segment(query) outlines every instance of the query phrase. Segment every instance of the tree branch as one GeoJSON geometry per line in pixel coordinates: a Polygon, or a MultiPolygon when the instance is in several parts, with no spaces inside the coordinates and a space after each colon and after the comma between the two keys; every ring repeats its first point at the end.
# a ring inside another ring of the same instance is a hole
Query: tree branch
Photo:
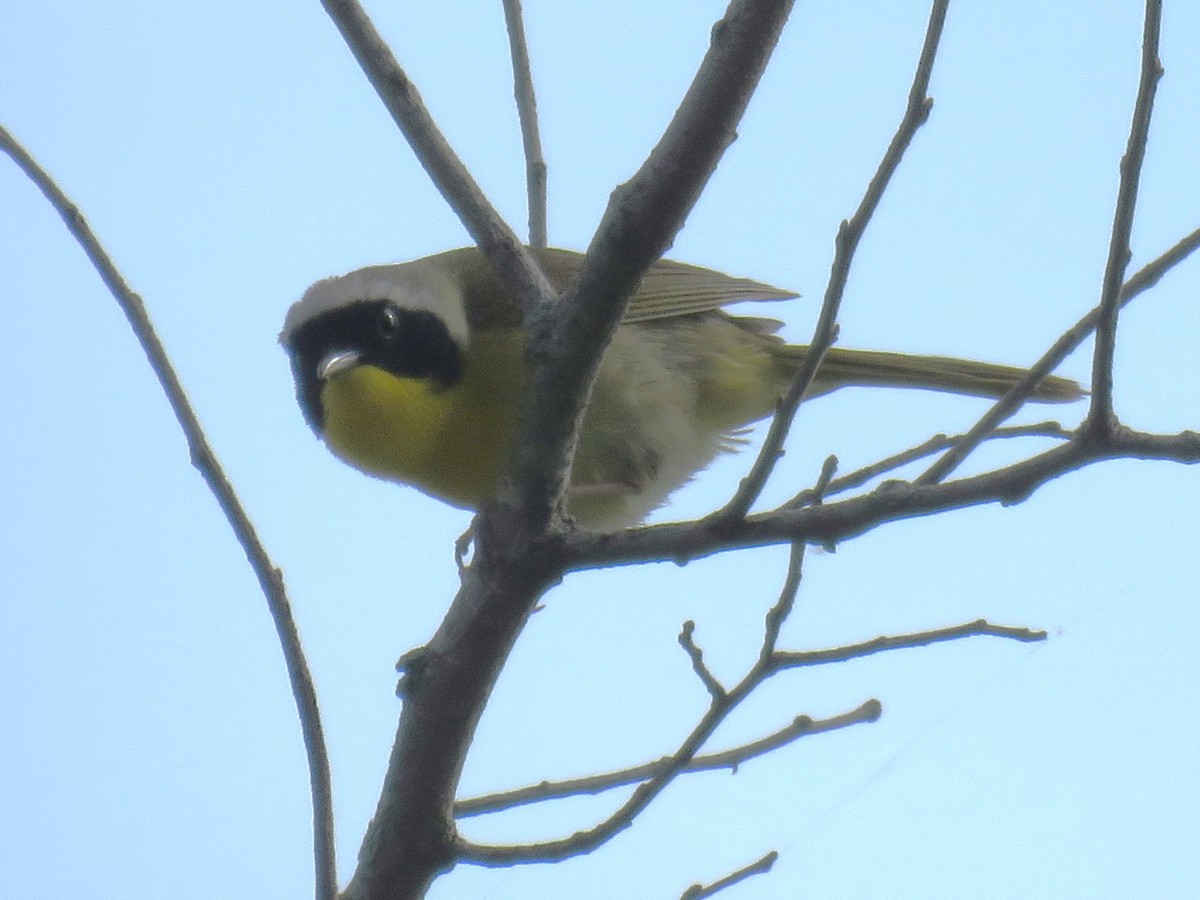
{"type": "Polygon", "coordinates": [[[728,504],[711,517],[717,523],[744,518],[764,488],[782,453],[783,445],[799,407],[814,379],[826,352],[837,339],[837,318],[854,255],[866,228],[916,132],[928,119],[933,103],[927,92],[950,0],[935,0],[903,117],[854,215],[840,225],[835,242],[835,254],[822,307],[808,353],[770,424],[764,443],[749,472],[728,504]]]}
{"type": "MultiPolygon", "coordinates": [[[[456,801],[454,809],[457,817],[462,818],[500,811],[518,806],[579,795],[594,795],[612,789],[646,781],[674,763],[671,755],[639,765],[601,774],[557,781],[546,781],[520,788],[456,801]]],[[[870,699],[855,709],[827,719],[813,719],[806,715],[797,716],[785,727],[749,743],[714,753],[696,756],[680,770],[681,774],[729,769],[735,773],[741,764],[787,745],[803,737],[830,732],[863,723],[876,721],[883,710],[878,700],[870,699]]]]}
{"type": "Polygon", "coordinates": [[[561,517],[561,501],[577,429],[601,357],[647,267],[670,246],[724,151],[735,137],[736,127],[766,65],[794,0],[732,0],[723,18],[713,27],[711,44],[673,120],[636,175],[614,190],[575,284],[555,307],[540,307],[527,321],[531,378],[524,397],[523,434],[532,435],[531,424],[536,416],[537,439],[518,440],[510,478],[499,497],[525,512],[531,527],[537,531],[561,517]]]}
{"type": "MultiPolygon", "coordinates": [[[[792,0],[735,0],[714,32],[713,43],[682,105],[658,145],[633,179],[615,192],[575,287],[557,303],[536,305],[527,315],[527,381],[513,464],[497,499],[476,518],[476,555],[436,636],[407,670],[405,701],[379,805],[360,850],[359,865],[345,893],[347,900],[412,897],[423,893],[436,875],[454,864],[466,846],[456,839],[451,811],[454,792],[476,724],[501,668],[534,602],[563,572],[560,502],[575,428],[600,356],[643,270],[667,247],[729,141],[790,9],[792,0]]],[[[385,60],[385,101],[394,88],[405,98],[408,82],[371,29],[371,52],[359,56],[368,72],[379,59],[385,60]]],[[[326,0],[327,8],[350,8],[354,47],[369,24],[350,0],[326,0]]]]}
{"type": "MultiPolygon", "coordinates": [[[[764,681],[777,671],[772,664],[780,628],[792,608],[801,577],[804,544],[794,544],[787,576],[778,601],[766,614],[760,655],[745,675],[733,689],[713,690],[711,677],[702,663],[696,668],[710,693],[710,707],[662,768],[636,788],[624,804],[606,819],[591,828],[576,833],[567,838],[524,845],[480,845],[460,840],[458,851],[462,859],[488,865],[509,865],[521,863],[555,861],[590,852],[605,843],[630,825],[694,758],[697,752],[733,710],[764,681]]],[[[691,642],[691,630],[685,626],[684,633],[691,642]]],[[[695,665],[698,656],[689,651],[695,665]]]]}
{"type": "MultiPolygon", "coordinates": [[[[783,670],[846,660],[895,649],[920,646],[978,635],[998,636],[1023,641],[1043,640],[1046,634],[1023,628],[993,625],[985,620],[903,636],[882,636],[863,643],[821,651],[777,651],[780,628],[793,607],[801,576],[804,544],[796,542],[781,596],[766,616],[761,650],[758,659],[734,689],[726,690],[714,681],[692,640],[693,623],[686,623],[681,639],[711,697],[710,707],[674,754],[649,766],[572,782],[568,793],[594,792],[637,780],[643,782],[617,811],[598,825],[562,839],[524,845],[479,845],[459,839],[459,856],[465,861],[496,866],[555,861],[592,851],[629,825],[678,774],[701,768],[696,752],[731,712],[766,680],[783,670]],[[631,770],[639,777],[630,779],[631,770]]],[[[555,789],[545,783],[501,796],[506,806],[546,799],[555,789]]],[[[733,764],[768,750],[761,745],[779,746],[786,742],[778,735],[731,751],[733,764]]],[[[873,722],[880,712],[878,701],[868,701],[853,713],[873,722]]],[[[472,801],[474,811],[497,808],[495,799],[485,798],[472,801]]],[[[800,716],[792,725],[799,733],[811,733],[812,721],[800,716]]],[[[708,768],[719,755],[702,758],[708,768]]],[[[731,757],[726,754],[721,761],[729,765],[731,757]]],[[[560,785],[557,796],[566,794],[560,785]]]]}
{"type": "Polygon", "coordinates": [[[529,244],[537,250],[547,247],[547,167],[543,157],[538,124],[536,100],[520,0],[502,0],[514,76],[514,94],[520,123],[526,166],[527,200],[529,224],[529,244]]]}
{"type": "Polygon", "coordinates": [[[573,534],[564,539],[568,570],[664,561],[682,563],[728,550],[803,541],[816,544],[837,543],[865,533],[888,522],[986,503],[1015,504],[1025,499],[1045,482],[1098,460],[1125,458],[1153,459],[1190,464],[1200,463],[1200,435],[1190,430],[1171,435],[1144,433],[1123,427],[1101,440],[1083,440],[1079,438],[998,470],[939,484],[886,482],[869,494],[808,508],[782,508],[715,529],[703,521],[655,525],[609,534],[573,534]]]}
{"type": "Polygon", "coordinates": [[[1157,85],[1163,71],[1158,56],[1162,6],[1161,0],[1147,0],[1146,6],[1142,50],[1141,74],[1126,151],[1120,163],[1120,181],[1109,249],[1102,285],[1093,361],[1091,406],[1084,428],[1092,435],[1104,434],[1117,426],[1112,404],[1113,367],[1117,321],[1124,273],[1131,255],[1130,244],[1142,165],[1144,160],[1157,85]]]}
{"type": "MultiPolygon", "coordinates": [[[[595,793],[641,781],[633,795],[617,812],[597,826],[564,839],[524,845],[482,845],[460,840],[460,855],[464,861],[495,866],[554,861],[591,851],[626,827],[673,778],[682,773],[736,767],[748,759],[774,750],[801,736],[879,718],[881,708],[878,700],[869,700],[855,710],[819,725],[807,716],[799,716],[789,727],[752,743],[715,754],[696,756],[691,755],[736,707],[765,680],[784,670],[850,660],[892,650],[918,647],[975,636],[991,636],[1026,642],[1045,640],[1046,632],[994,624],[983,620],[906,635],[884,636],[856,644],[816,651],[780,651],[773,649],[778,632],[769,615],[764,633],[763,650],[758,661],[735,688],[720,694],[712,693],[712,705],[675,754],[647,764],[610,773],[554,783],[547,782],[507,792],[461,801],[455,808],[460,815],[475,815],[565,796],[595,793]]],[[[782,604],[793,602],[797,577],[789,571],[789,579],[773,612],[782,604]]]]}
{"type": "MultiPolygon", "coordinates": [[[[835,495],[860,486],[877,477],[943,450],[950,448],[963,439],[964,435],[947,436],[943,433],[931,437],[922,443],[868,465],[848,474],[831,480],[825,492],[826,496],[835,495]]],[[[997,428],[986,434],[983,440],[993,440],[1028,437],[1044,437],[1070,441],[1075,433],[1067,430],[1058,422],[1048,421],[1035,424],[997,428]]],[[[782,508],[793,508],[813,504],[813,489],[809,488],[801,492],[784,504],[782,508]]]]}
{"type": "Polygon", "coordinates": [[[859,643],[831,649],[803,651],[778,651],[775,655],[776,665],[781,669],[806,667],[846,661],[892,650],[918,647],[975,636],[993,636],[1024,642],[1038,642],[1046,639],[1048,633],[1021,627],[996,625],[982,619],[968,623],[916,633],[896,636],[881,636],[859,643]]]}
{"type": "Polygon", "coordinates": [[[702,900],[755,875],[764,874],[770,871],[778,857],[778,852],[772,850],[756,861],[706,886],[699,884],[695,884],[685,890],[681,896],[680,900],[702,900]]]}
{"type": "Polygon", "coordinates": [[[1197,228],[1179,241],[1169,249],[1147,264],[1129,279],[1122,290],[1121,299],[1122,305],[1126,304],[1135,297],[1156,285],[1164,275],[1188,257],[1200,247],[1200,228],[1197,228]]]}
{"type": "MultiPolygon", "coordinates": [[[[933,484],[939,482],[956,469],[969,454],[994,433],[999,425],[1021,407],[1039,381],[1051,372],[1096,329],[1099,319],[1099,307],[1092,309],[1061,336],[1029,370],[1026,375],[992,406],[966,434],[956,439],[949,450],[915,480],[919,484],[933,484]]],[[[1122,306],[1158,283],[1164,275],[1200,247],[1200,229],[1196,229],[1132,276],[1121,290],[1120,301],[1122,306]]]]}
{"type": "Polygon", "coordinates": [[[364,837],[355,874],[343,894],[344,900],[421,897],[435,877],[455,864],[459,853],[452,815],[453,796],[478,721],[494,683],[535,601],[561,573],[561,558],[553,542],[536,545],[499,566],[487,558],[495,539],[479,541],[477,553],[484,561],[474,561],[463,573],[463,583],[438,631],[428,645],[406,659],[403,707],[378,806],[364,837]]]}
{"type": "Polygon", "coordinates": [[[488,258],[505,284],[527,311],[539,303],[549,302],[557,295],[524,246],[492,205],[433,121],[418,92],[357,0],[320,0],[325,9],[434,184],[488,258]]]}
{"type": "Polygon", "coordinates": [[[702,651],[694,641],[695,622],[688,620],[683,625],[678,639],[680,644],[688,655],[691,661],[693,669],[710,696],[714,703],[722,702],[728,693],[704,662],[702,651]]]}
{"type": "Polygon", "coordinates": [[[131,289],[75,204],[7,130],[0,126],[0,148],[21,168],[63,220],[124,313],[187,440],[191,461],[210,489],[248,559],[263,592],[277,632],[299,718],[308,763],[313,811],[313,833],[316,894],[317,900],[332,900],[338,895],[333,837],[332,794],[328,756],[312,677],[299,637],[281,571],[274,565],[206,437],[166,351],[158,337],[140,296],[131,289]]]}
{"type": "Polygon", "coordinates": [[[775,653],[782,626],[792,612],[802,577],[803,564],[805,556],[805,544],[801,542],[793,542],[790,548],[788,565],[783,586],[777,601],[767,612],[764,618],[764,637],[760,647],[759,664],[766,665],[775,653]]]}

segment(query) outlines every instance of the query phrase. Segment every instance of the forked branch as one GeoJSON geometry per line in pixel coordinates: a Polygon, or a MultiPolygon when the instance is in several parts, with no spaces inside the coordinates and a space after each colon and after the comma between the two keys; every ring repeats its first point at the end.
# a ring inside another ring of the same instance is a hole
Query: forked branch
{"type": "Polygon", "coordinates": [[[488,199],[443,135],[426,108],[420,95],[357,0],[321,0],[323,5],[374,88],[434,184],[492,263],[500,277],[527,310],[539,303],[552,301],[556,293],[517,237],[488,199]]]}
{"type": "Polygon", "coordinates": [[[837,318],[855,253],[869,223],[915,134],[928,118],[933,105],[928,90],[950,0],[935,0],[903,117],[853,216],[841,224],[836,237],[834,258],[822,306],[808,352],[771,422],[763,445],[749,472],[728,504],[710,517],[715,524],[744,518],[764,488],[782,453],[782,449],[799,407],[814,379],[825,354],[837,339],[837,318]]]}
{"type": "Polygon", "coordinates": [[[574,285],[553,308],[541,307],[528,319],[527,353],[540,363],[533,370],[524,395],[523,430],[531,439],[518,441],[512,467],[511,492],[502,487],[500,499],[525,512],[534,528],[555,526],[577,428],[600,359],[646,269],[670,246],[728,145],[774,49],[794,0],[732,0],[721,20],[713,27],[711,43],[674,117],[636,174],[613,192],[574,285]]]}
{"type": "MultiPolygon", "coordinates": [[[[795,651],[774,651],[773,668],[777,671],[843,662],[893,650],[923,647],[933,644],[979,636],[990,636],[1025,642],[1044,641],[1047,633],[1020,627],[997,625],[983,619],[968,623],[904,635],[884,635],[855,644],[817,650],[795,651]]],[[[646,781],[676,763],[673,755],[639,765],[595,775],[557,781],[547,781],[511,790],[456,801],[455,812],[459,818],[497,812],[518,806],[581,795],[594,795],[609,790],[646,781]]],[[[678,769],[681,774],[730,769],[735,771],[746,762],[781,748],[801,738],[874,721],[881,715],[882,708],[878,700],[870,699],[854,709],[828,719],[814,719],[806,715],[799,715],[785,727],[754,741],[714,753],[698,755],[678,769]]]]}
{"type": "MultiPolygon", "coordinates": [[[[498,500],[476,518],[477,554],[441,627],[410,671],[410,684],[379,804],[363,844],[358,868],[345,893],[352,900],[421,896],[435,876],[469,853],[453,833],[452,798],[480,713],[533,604],[563,570],[558,510],[576,426],[603,349],[642,273],[670,243],[730,140],[791,8],[791,0],[734,0],[715,30],[711,46],[675,118],[639,172],[616,193],[594,239],[577,283],[558,303],[527,306],[527,356],[531,361],[510,479],[500,488],[498,500]]],[[[416,147],[437,146],[427,114],[413,102],[409,83],[356,4],[350,0],[324,0],[383,98],[416,147]]],[[[469,199],[461,204],[476,211],[482,206],[469,199]]],[[[450,157],[439,150],[433,155],[443,162],[450,157]]]]}
{"type": "Polygon", "coordinates": [[[1150,123],[1157,86],[1163,71],[1158,55],[1162,8],[1162,0],[1147,0],[1145,9],[1140,80],[1126,150],[1120,165],[1120,179],[1107,261],[1103,277],[1096,330],[1096,341],[1093,359],[1091,408],[1084,426],[1089,433],[1102,436],[1116,427],[1116,419],[1112,404],[1113,368],[1117,321],[1124,274],[1131,255],[1130,244],[1142,166],[1148,141],[1150,123]]]}
{"type": "MultiPolygon", "coordinates": [[[[714,754],[695,756],[695,751],[729,715],[735,707],[768,678],[787,669],[845,661],[895,649],[918,647],[975,636],[990,636],[1022,641],[1045,640],[1045,632],[978,621],[906,635],[884,636],[849,646],[813,651],[779,651],[772,646],[771,625],[767,625],[761,657],[739,684],[724,694],[713,696],[707,712],[675,754],[640,766],[589,777],[559,782],[545,782],[516,790],[465,800],[455,806],[459,815],[475,815],[573,795],[592,794],[638,782],[639,787],[614,815],[595,827],[560,840],[524,845],[482,845],[460,840],[461,859],[483,865],[500,866],[560,860],[592,850],[628,826],[676,776],[686,773],[738,767],[745,761],[777,749],[802,736],[877,720],[882,710],[878,700],[869,700],[854,710],[832,719],[818,722],[806,716],[797,717],[790,726],[757,741],[714,754]]],[[[789,582],[772,611],[791,607],[795,600],[791,586],[799,582],[789,575],[789,582]]]]}
{"type": "Polygon", "coordinates": [[[1200,230],[1195,231],[1123,284],[1122,280],[1130,257],[1130,241],[1141,169],[1149,136],[1149,127],[1157,84],[1162,74],[1158,46],[1161,18],[1161,0],[1147,0],[1143,35],[1141,73],[1126,152],[1121,162],[1119,186],[1099,304],[1060,337],[1027,374],[990,408],[965,437],[916,480],[922,484],[932,484],[944,479],[977,447],[987,434],[1019,409],[1041,379],[1052,371],[1086,338],[1096,331],[1092,376],[1092,402],[1084,429],[1093,436],[1103,437],[1117,425],[1112,406],[1112,383],[1117,311],[1193,251],[1200,241],[1200,230]]]}
{"type": "MultiPolygon", "coordinates": [[[[492,813],[519,806],[574,796],[599,794],[609,790],[643,782],[658,774],[674,762],[672,755],[638,765],[600,774],[556,781],[545,781],[519,788],[460,800],[455,803],[455,815],[460,818],[492,813]]],[[[797,716],[784,727],[754,741],[714,753],[698,755],[680,769],[681,773],[727,770],[735,771],[744,763],[808,736],[826,733],[877,720],[882,710],[879,700],[871,699],[852,710],[826,719],[814,719],[806,715],[797,716]]]]}

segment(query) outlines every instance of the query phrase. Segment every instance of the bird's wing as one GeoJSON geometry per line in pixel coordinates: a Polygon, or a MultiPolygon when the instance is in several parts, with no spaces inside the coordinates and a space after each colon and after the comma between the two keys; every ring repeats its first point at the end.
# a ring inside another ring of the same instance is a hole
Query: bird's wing
{"type": "MultiPolygon", "coordinates": [[[[640,322],[714,310],[733,303],[747,301],[776,301],[799,297],[796,292],[784,290],[751,279],[735,277],[709,269],[664,259],[660,259],[651,265],[630,303],[624,319],[625,323],[640,322]]],[[[583,255],[575,252],[553,248],[542,252],[541,260],[551,281],[562,290],[574,276],[583,262],[583,255]]]]}
{"type": "MultiPolygon", "coordinates": [[[[649,321],[715,310],[732,303],[748,301],[775,301],[796,298],[798,294],[749,279],[730,276],[710,269],[663,259],[652,264],[631,301],[623,321],[629,323],[649,321]]],[[[504,291],[482,252],[473,246],[440,254],[441,263],[456,272],[467,294],[485,298],[486,302],[468,303],[473,328],[483,325],[517,325],[522,320],[519,305],[504,291]]],[[[560,290],[566,289],[577,274],[584,259],[583,253],[550,247],[537,252],[538,259],[551,283],[560,290]]],[[[774,320],[758,319],[754,329],[769,333],[779,325],[774,320]]]]}
{"type": "Polygon", "coordinates": [[[796,292],[784,290],[750,279],[730,276],[713,270],[667,260],[659,260],[649,268],[638,290],[631,301],[624,319],[626,323],[654,320],[714,310],[733,303],[748,301],[777,301],[799,297],[796,292]]]}

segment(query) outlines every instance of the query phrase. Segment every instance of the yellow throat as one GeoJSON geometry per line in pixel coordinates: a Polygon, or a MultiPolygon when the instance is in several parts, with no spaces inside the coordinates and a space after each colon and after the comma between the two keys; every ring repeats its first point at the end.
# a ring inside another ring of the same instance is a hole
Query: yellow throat
{"type": "Polygon", "coordinates": [[[401,378],[369,365],[360,365],[331,377],[321,390],[325,442],[338,457],[370,475],[407,482],[430,494],[462,508],[478,508],[493,496],[510,448],[521,388],[521,334],[511,329],[478,336],[464,355],[464,378],[453,387],[440,387],[423,378],[401,378]]]}

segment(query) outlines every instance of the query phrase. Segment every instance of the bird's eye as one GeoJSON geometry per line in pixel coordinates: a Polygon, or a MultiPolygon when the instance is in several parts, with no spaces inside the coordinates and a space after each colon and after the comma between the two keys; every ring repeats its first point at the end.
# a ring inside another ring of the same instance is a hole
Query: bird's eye
{"type": "Polygon", "coordinates": [[[385,306],[378,321],[378,328],[381,337],[385,339],[392,339],[400,332],[401,326],[400,317],[396,310],[390,306],[385,306]]]}

